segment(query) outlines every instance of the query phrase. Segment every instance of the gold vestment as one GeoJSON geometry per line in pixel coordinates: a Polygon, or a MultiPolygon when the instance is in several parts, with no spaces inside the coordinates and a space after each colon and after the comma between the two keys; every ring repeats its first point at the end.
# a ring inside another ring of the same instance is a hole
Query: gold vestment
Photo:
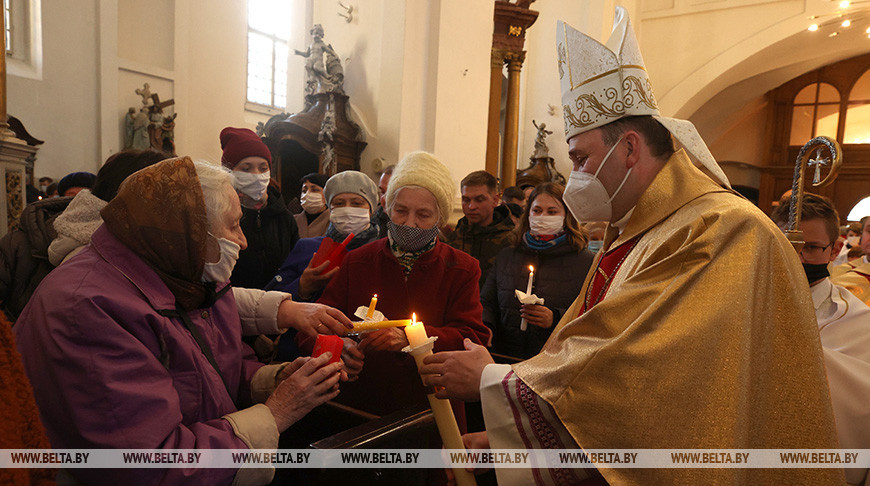
{"type": "MultiPolygon", "coordinates": [[[[577,318],[594,272],[589,272],[580,295],[562,319],[539,355],[512,366],[519,377],[556,410],[557,415],[582,449],[787,449],[838,448],[838,444],[816,321],[808,283],[796,253],[775,224],[749,202],[712,181],[692,165],[682,149],[669,160],[641,197],[621,236],[611,226],[604,248],[613,248],[641,234],[639,241],[623,262],[602,301],[577,318]]],[[[843,484],[843,471],[838,469],[640,469],[600,467],[609,484],[843,484]]]]}
{"type": "Polygon", "coordinates": [[[863,257],[835,267],[831,273],[831,279],[832,283],[845,287],[853,294],[870,307],[870,263],[864,262],[863,257]]]}

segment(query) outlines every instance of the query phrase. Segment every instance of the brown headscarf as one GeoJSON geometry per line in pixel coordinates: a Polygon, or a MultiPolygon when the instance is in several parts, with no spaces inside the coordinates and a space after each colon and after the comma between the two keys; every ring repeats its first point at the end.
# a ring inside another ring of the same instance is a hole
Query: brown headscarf
{"type": "Polygon", "coordinates": [[[108,230],[126,246],[140,257],[153,269],[174,295],[179,306],[186,310],[198,308],[206,302],[214,290],[201,281],[205,261],[208,236],[208,222],[202,189],[192,160],[188,156],[163,161],[135,173],[127,178],[121,186],[117,195],[100,213],[108,230]]]}

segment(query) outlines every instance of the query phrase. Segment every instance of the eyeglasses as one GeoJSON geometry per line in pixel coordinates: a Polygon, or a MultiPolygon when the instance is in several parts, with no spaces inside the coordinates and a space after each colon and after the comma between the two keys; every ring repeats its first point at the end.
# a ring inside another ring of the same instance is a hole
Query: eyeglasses
{"type": "Polygon", "coordinates": [[[806,258],[812,258],[820,256],[827,248],[832,247],[833,243],[825,246],[821,246],[809,244],[805,244],[801,250],[801,254],[806,258]]]}

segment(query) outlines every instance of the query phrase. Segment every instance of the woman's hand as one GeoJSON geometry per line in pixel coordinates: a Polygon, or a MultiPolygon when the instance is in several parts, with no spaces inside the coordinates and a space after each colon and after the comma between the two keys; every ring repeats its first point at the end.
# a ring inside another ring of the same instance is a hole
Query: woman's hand
{"type": "Polygon", "coordinates": [[[399,328],[386,328],[367,334],[360,342],[359,348],[362,352],[367,353],[371,351],[392,351],[399,352],[405,347],[409,345],[405,332],[399,328]]]}
{"type": "Polygon", "coordinates": [[[343,350],[341,358],[344,364],[344,368],[347,375],[347,381],[352,382],[357,380],[364,364],[364,354],[359,348],[358,344],[350,338],[343,338],[344,344],[343,350]]]}
{"type": "Polygon", "coordinates": [[[521,307],[521,317],[525,318],[528,323],[545,329],[552,327],[553,323],[553,314],[551,310],[544,305],[530,304],[523,304],[521,307]]]}
{"type": "Polygon", "coordinates": [[[300,277],[299,286],[299,297],[302,299],[308,299],[317,292],[323,290],[332,278],[338,271],[340,267],[336,267],[325,273],[326,268],[329,266],[330,262],[326,261],[316,267],[312,267],[312,263],[316,257],[316,252],[300,277]]]}
{"type": "Polygon", "coordinates": [[[353,326],[350,320],[339,310],[322,304],[297,302],[287,299],[280,303],[278,310],[278,327],[282,329],[292,327],[307,335],[326,334],[344,335],[353,326]]]}
{"type": "Polygon", "coordinates": [[[316,358],[310,358],[296,371],[281,381],[265,403],[272,413],[275,419],[279,433],[284,431],[314,408],[336,397],[339,392],[338,385],[342,363],[327,364],[332,354],[328,352],[321,356],[316,358]]]}

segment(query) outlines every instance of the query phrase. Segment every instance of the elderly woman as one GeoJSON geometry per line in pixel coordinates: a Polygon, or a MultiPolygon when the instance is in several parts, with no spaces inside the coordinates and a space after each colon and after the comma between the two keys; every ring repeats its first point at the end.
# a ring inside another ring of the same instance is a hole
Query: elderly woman
{"type": "Polygon", "coordinates": [[[377,206],[378,190],[373,181],[364,173],[350,170],[338,173],[328,179],[324,188],[330,222],[325,236],[301,239],[287,257],[277,274],[266,287],[267,290],[280,290],[293,294],[296,300],[310,301],[317,300],[328,283],[338,269],[326,270],[329,264],[325,262],[315,267],[311,266],[312,258],[325,237],[341,244],[351,233],[355,235],[346,248],[350,251],[378,239],[378,227],[372,224],[373,211],[377,206]]]}
{"type": "Polygon", "coordinates": [[[532,192],[527,206],[513,234],[513,245],[500,251],[481,291],[484,323],[493,330],[493,352],[527,360],[538,353],[562,316],[580,292],[584,278],[595,256],[586,247],[586,234],[562,202],[563,186],[549,182],[538,185],[532,192]],[[544,300],[544,304],[520,304],[515,294],[515,289],[526,290],[530,265],[535,268],[533,293],[544,300]],[[527,319],[528,326],[525,331],[520,330],[521,318],[527,319]]]}
{"type": "MultiPolygon", "coordinates": [[[[434,351],[463,349],[463,340],[467,338],[476,343],[488,344],[490,332],[482,323],[478,284],[480,269],[476,259],[437,240],[439,224],[447,220],[450,214],[456,186],[445,166],[432,155],[424,152],[415,152],[407,155],[395,168],[385,198],[390,218],[388,238],[379,239],[348,254],[338,272],[326,288],[319,302],[338,308],[351,316],[359,305],[367,305],[374,294],[378,294],[378,309],[391,319],[407,319],[415,312],[430,336],[438,336],[434,351]]],[[[413,359],[400,350],[409,344],[402,329],[393,328],[373,332],[362,339],[358,349],[365,354],[365,364],[356,382],[344,384],[340,402],[379,415],[426,404],[425,394],[413,359]]]]}
{"type": "MultiPolygon", "coordinates": [[[[91,244],[45,278],[15,326],[16,340],[53,448],[197,449],[277,448],[279,434],[317,405],[336,397],[341,364],[328,365],[323,357],[268,367],[256,362],[242,341],[239,312],[228,282],[239,251],[247,245],[240,227],[241,208],[228,171],[217,166],[182,158],[163,161],[136,173],[125,181],[116,197],[101,211],[104,223],[93,235],[91,244]]],[[[272,477],[270,469],[224,469],[69,470],[84,484],[148,484],[190,482],[201,484],[266,484],[272,477]]]]}
{"type": "Polygon", "coordinates": [[[248,247],[240,252],[238,262],[230,279],[234,286],[261,289],[268,283],[299,238],[299,234],[295,219],[288,209],[277,186],[271,184],[271,152],[258,136],[250,129],[226,127],[220,132],[222,152],[221,164],[232,171],[233,185],[239,196],[242,207],[242,217],[241,226],[248,242],[248,247]]]}

